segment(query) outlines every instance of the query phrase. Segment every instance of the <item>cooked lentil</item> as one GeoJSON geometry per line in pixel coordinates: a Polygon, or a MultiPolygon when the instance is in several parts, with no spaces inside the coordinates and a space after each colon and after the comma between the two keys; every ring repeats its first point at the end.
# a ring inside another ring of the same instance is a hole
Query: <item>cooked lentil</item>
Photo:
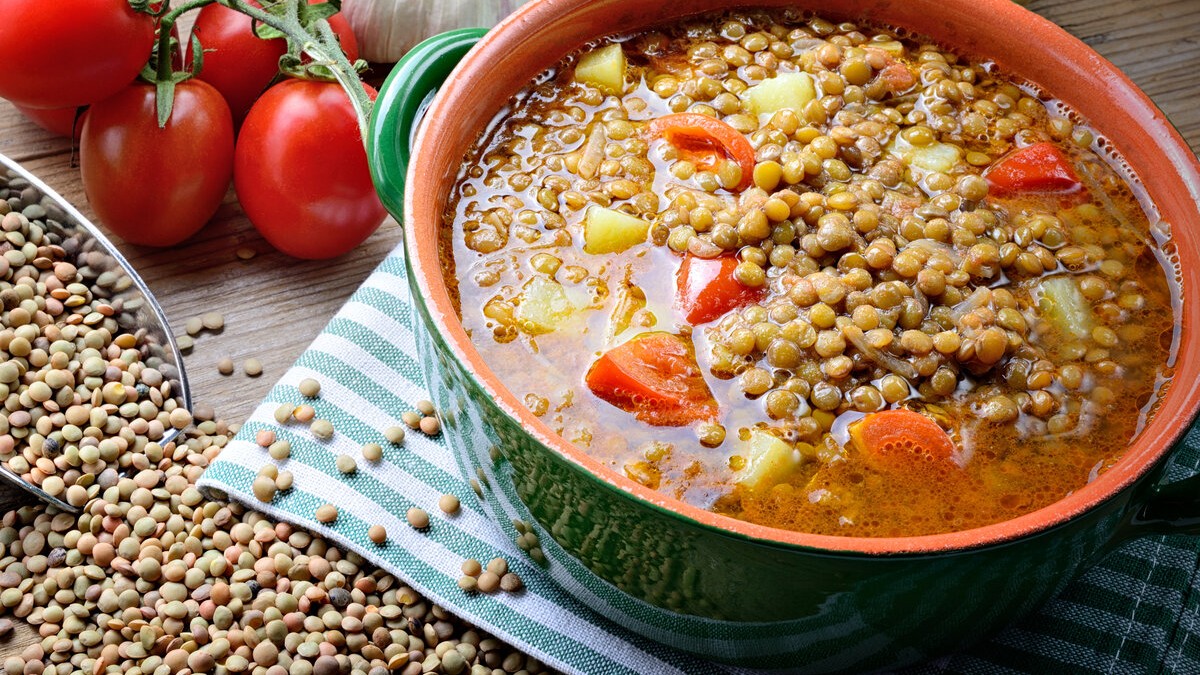
{"type": "Polygon", "coordinates": [[[575,75],[576,52],[516,98],[470,153],[447,208],[444,266],[466,329],[502,380],[557,432],[633,479],[699,506],[747,520],[796,530],[863,536],[910,535],[959,530],[1007,519],[1053,503],[1111,467],[1153,410],[1172,374],[1176,293],[1166,272],[1165,234],[1086,123],[1048,95],[926,41],[885,29],[761,12],[737,12],[620,38],[628,65],[614,95],[575,75]],[[619,405],[570,384],[640,336],[665,333],[681,337],[697,364],[692,395],[720,403],[691,409],[684,423],[664,419],[632,393],[619,405]],[[940,464],[920,479],[878,465],[850,437],[871,415],[897,408],[913,409],[938,423],[953,441],[953,466],[940,464]],[[710,320],[686,321],[673,277],[694,260],[728,260],[734,300],[710,320]],[[1051,147],[1076,185],[1059,192],[995,187],[1018,149],[1051,147]],[[669,114],[685,112],[718,120],[750,144],[754,166],[741,167],[736,153],[709,137],[693,146],[652,132],[669,114]],[[762,470],[764,447],[784,448],[786,472],[762,470]]]}

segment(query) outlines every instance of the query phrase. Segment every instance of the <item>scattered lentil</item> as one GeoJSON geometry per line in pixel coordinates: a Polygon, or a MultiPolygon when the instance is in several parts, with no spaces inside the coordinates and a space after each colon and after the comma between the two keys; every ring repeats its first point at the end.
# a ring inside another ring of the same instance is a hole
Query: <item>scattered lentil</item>
{"type": "Polygon", "coordinates": [[[422,418],[417,412],[409,411],[405,411],[401,416],[401,420],[409,427],[413,429],[418,429],[422,418]]]}
{"type": "Polygon", "coordinates": [[[318,521],[326,524],[334,522],[338,516],[338,510],[333,504],[324,504],[316,510],[315,516],[318,521]]]}
{"type": "Polygon", "coordinates": [[[314,398],[318,396],[321,390],[320,382],[312,378],[304,378],[298,385],[298,389],[301,394],[309,398],[314,398]]]}
{"type": "Polygon", "coordinates": [[[404,442],[406,432],[404,427],[394,426],[384,429],[384,436],[391,444],[398,445],[404,442]]]}
{"type": "Polygon", "coordinates": [[[478,576],[477,583],[478,590],[484,593],[493,593],[500,589],[500,577],[496,574],[489,571],[484,571],[478,576]]]}
{"type": "Polygon", "coordinates": [[[247,358],[243,364],[243,369],[246,375],[253,377],[257,377],[263,373],[263,367],[259,359],[255,358],[247,358]]]}
{"type": "Polygon", "coordinates": [[[336,468],[343,474],[350,474],[355,473],[357,469],[357,465],[354,459],[350,456],[346,454],[340,454],[335,461],[336,468]]]}
{"type": "Polygon", "coordinates": [[[302,404],[293,409],[293,415],[298,422],[305,423],[309,423],[315,416],[315,411],[313,407],[306,404],[302,404]]]}
{"type": "Polygon", "coordinates": [[[418,507],[411,507],[406,514],[406,518],[411,527],[418,530],[422,530],[427,529],[430,525],[430,519],[428,514],[425,510],[418,507]]]}
{"type": "Polygon", "coordinates": [[[434,436],[440,433],[441,425],[437,417],[430,416],[422,418],[419,422],[419,426],[422,432],[430,436],[434,436]]]}
{"type": "Polygon", "coordinates": [[[372,542],[378,545],[382,545],[386,543],[387,539],[386,529],[380,525],[374,525],[369,528],[368,535],[372,542]]]}
{"type": "Polygon", "coordinates": [[[277,440],[268,447],[268,454],[273,459],[281,461],[290,458],[290,442],[284,439],[280,440],[277,440]]]}
{"type": "Polygon", "coordinates": [[[180,335],[175,338],[177,348],[183,352],[187,352],[193,349],[195,343],[193,338],[189,335],[180,335]]]}
{"type": "Polygon", "coordinates": [[[507,592],[518,592],[524,588],[523,581],[516,573],[510,572],[501,576],[500,581],[500,588],[507,592]]]}
{"type": "Polygon", "coordinates": [[[276,440],[275,432],[268,429],[264,429],[257,432],[255,438],[257,444],[262,447],[266,448],[272,445],[276,440]]]}
{"type": "MultiPolygon", "coordinates": [[[[333,436],[334,428],[331,422],[325,419],[314,419],[310,425],[310,431],[318,438],[322,440],[327,440],[333,436]]],[[[299,414],[296,418],[299,419],[299,414]]]]}
{"type": "Polygon", "coordinates": [[[217,362],[217,370],[222,375],[231,375],[234,371],[235,367],[232,359],[228,357],[224,357],[217,362]]]}
{"type": "Polygon", "coordinates": [[[273,416],[277,423],[281,424],[286,424],[291,419],[295,406],[288,404],[281,404],[276,409],[273,416]]]}
{"type": "Polygon", "coordinates": [[[223,315],[217,312],[206,312],[200,317],[203,327],[211,331],[219,331],[223,329],[225,322],[223,315]]]}
{"type": "Polygon", "coordinates": [[[421,400],[416,403],[416,406],[418,412],[425,416],[433,415],[435,411],[434,404],[428,400],[421,400]]]}
{"type": "Polygon", "coordinates": [[[361,449],[361,453],[364,459],[371,462],[377,462],[382,459],[383,451],[381,446],[376,443],[365,443],[361,449]]]}
{"type": "Polygon", "coordinates": [[[257,251],[255,249],[248,247],[239,247],[236,251],[236,257],[241,260],[249,260],[253,258],[257,255],[257,251]]]}
{"type": "Polygon", "coordinates": [[[459,499],[456,495],[450,494],[443,494],[439,499],[438,503],[439,509],[448,514],[456,514],[460,509],[461,504],[459,499]]]}
{"type": "Polygon", "coordinates": [[[274,498],[277,491],[277,487],[274,479],[265,475],[261,475],[256,477],[252,483],[252,492],[258,500],[267,503],[271,502],[274,498]]]}

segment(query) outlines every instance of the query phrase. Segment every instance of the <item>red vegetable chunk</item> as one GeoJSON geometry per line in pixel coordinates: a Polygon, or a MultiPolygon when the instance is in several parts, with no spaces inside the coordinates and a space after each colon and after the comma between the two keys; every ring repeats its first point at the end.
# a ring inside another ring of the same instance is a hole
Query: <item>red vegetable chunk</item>
{"type": "Polygon", "coordinates": [[[677,273],[676,296],[678,305],[689,324],[698,325],[712,321],[733,309],[756,301],[763,296],[765,289],[744,286],[733,276],[739,260],[731,256],[723,256],[713,259],[704,259],[687,253],[677,273]]]}
{"type": "Polygon", "coordinates": [[[653,332],[639,335],[603,354],[590,368],[585,378],[587,386],[596,396],[621,409],[634,414],[637,419],[655,426],[682,426],[714,417],[718,408],[698,365],[690,341],[680,336],[663,332],[653,332]]]}
{"type": "Polygon", "coordinates": [[[992,193],[1001,196],[1017,193],[1069,193],[1081,190],[1081,184],[1069,159],[1054,145],[1048,142],[1039,142],[1014,151],[1002,158],[984,174],[991,188],[992,193]]]}
{"type": "Polygon", "coordinates": [[[902,461],[941,460],[949,459],[955,451],[955,445],[947,433],[931,417],[906,409],[896,409],[871,413],[850,427],[849,432],[852,441],[859,450],[882,459],[902,461]]]}
{"type": "Polygon", "coordinates": [[[701,170],[714,171],[721,160],[731,160],[737,163],[743,172],[736,191],[744,190],[752,184],[752,176],[755,165],[755,150],[745,136],[726,123],[700,113],[676,113],[657,118],[650,123],[648,131],[651,136],[664,138],[678,150],[681,158],[691,161],[701,170]]]}

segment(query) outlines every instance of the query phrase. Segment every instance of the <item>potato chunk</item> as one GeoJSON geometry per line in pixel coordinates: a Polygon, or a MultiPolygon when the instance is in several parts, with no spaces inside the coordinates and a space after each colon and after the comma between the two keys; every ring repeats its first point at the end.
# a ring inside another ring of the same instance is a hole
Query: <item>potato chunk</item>
{"type": "Polygon", "coordinates": [[[798,112],[815,98],[815,89],[811,77],[806,73],[782,73],[746,90],[745,96],[751,110],[756,114],[772,113],[781,109],[790,108],[798,112]]]}
{"type": "Polygon", "coordinates": [[[765,489],[786,480],[789,474],[802,463],[803,457],[800,451],[781,439],[765,431],[754,430],[744,445],[745,466],[736,474],[735,479],[741,485],[751,490],[765,489]]]}
{"type": "Polygon", "coordinates": [[[541,276],[535,276],[526,283],[521,293],[519,303],[516,308],[515,315],[519,327],[527,333],[538,334],[551,332],[561,327],[575,315],[576,308],[569,298],[563,286],[557,282],[541,276]]]}
{"type": "Polygon", "coordinates": [[[591,84],[610,94],[620,94],[624,90],[626,67],[626,60],[620,43],[613,43],[582,55],[575,69],[575,79],[580,82],[591,84]]]}
{"type": "Polygon", "coordinates": [[[1095,320],[1090,307],[1073,278],[1065,274],[1043,279],[1040,284],[1040,296],[1038,306],[1042,317],[1046,319],[1065,336],[1077,339],[1084,339],[1090,336],[1095,326],[1095,320]]]}
{"type": "Polygon", "coordinates": [[[591,254],[606,254],[620,252],[645,241],[649,225],[646,221],[620,211],[597,206],[593,206],[586,213],[584,227],[584,252],[591,254]]]}

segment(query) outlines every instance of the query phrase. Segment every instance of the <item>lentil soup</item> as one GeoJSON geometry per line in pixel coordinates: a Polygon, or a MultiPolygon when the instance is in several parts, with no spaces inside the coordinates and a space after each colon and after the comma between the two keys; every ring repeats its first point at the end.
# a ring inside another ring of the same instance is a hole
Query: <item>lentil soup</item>
{"type": "Polygon", "coordinates": [[[848,536],[910,536],[968,529],[1012,518],[1058,501],[1111,467],[1148,420],[1171,378],[1177,294],[1165,251],[1169,236],[1086,123],[1036,88],[900,31],[777,11],[719,14],[591,44],[566,58],[513,98],[469,152],[449,203],[440,247],[448,286],[467,332],[498,377],[556,432],[639,483],[700,507],[771,527],[848,536]]]}

